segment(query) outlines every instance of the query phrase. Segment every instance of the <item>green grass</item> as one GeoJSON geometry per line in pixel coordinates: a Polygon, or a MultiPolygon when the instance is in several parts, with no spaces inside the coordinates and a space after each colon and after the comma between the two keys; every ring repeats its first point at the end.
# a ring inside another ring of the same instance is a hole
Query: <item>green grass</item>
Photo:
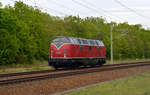
{"type": "Polygon", "coordinates": [[[146,72],[148,73],[145,73],[131,77],[122,79],[116,80],[109,82],[102,83],[96,86],[88,88],[73,92],[67,95],[150,95],[150,72],[146,72]]]}
{"type": "Polygon", "coordinates": [[[20,64],[14,65],[4,66],[0,66],[0,73],[9,73],[24,72],[32,71],[43,70],[47,70],[54,69],[52,67],[48,66],[48,62],[46,61],[42,61],[44,62],[37,61],[36,64],[20,64]]]}
{"type": "MultiPolygon", "coordinates": [[[[126,63],[139,62],[150,61],[150,59],[124,59],[120,60],[114,60],[114,64],[121,64],[126,63]]],[[[107,60],[106,64],[110,64],[110,60],[107,60]]]]}

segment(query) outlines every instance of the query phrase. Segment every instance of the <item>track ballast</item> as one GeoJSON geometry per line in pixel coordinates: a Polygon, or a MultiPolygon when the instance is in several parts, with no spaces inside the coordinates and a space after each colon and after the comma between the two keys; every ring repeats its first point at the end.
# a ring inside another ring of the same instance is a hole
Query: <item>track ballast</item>
{"type": "Polygon", "coordinates": [[[136,62],[136,63],[120,64],[109,65],[105,65],[101,67],[87,68],[82,68],[70,70],[56,70],[58,71],[52,70],[37,71],[29,72],[16,73],[6,74],[1,74],[0,76],[0,86],[2,86],[6,85],[19,83],[32,81],[39,80],[47,79],[58,78],[66,77],[71,76],[84,74],[97,72],[101,72],[114,70],[119,69],[124,69],[138,67],[143,66],[150,65],[150,62],[136,62]],[[10,78],[12,77],[16,77],[14,76],[18,76],[17,78],[10,78]],[[5,78],[5,77],[8,79],[1,79],[1,78],[5,78]],[[23,76],[26,75],[25,77],[19,77],[22,76],[23,76]],[[37,75],[34,75],[35,74],[37,75]],[[31,76],[32,75],[34,76],[31,76]]]}

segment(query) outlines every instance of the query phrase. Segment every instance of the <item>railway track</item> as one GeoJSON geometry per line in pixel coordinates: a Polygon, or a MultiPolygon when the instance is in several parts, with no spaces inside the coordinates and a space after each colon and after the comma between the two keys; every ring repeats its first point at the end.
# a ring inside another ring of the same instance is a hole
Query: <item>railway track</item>
{"type": "MultiPolygon", "coordinates": [[[[62,69],[58,70],[49,70],[35,71],[26,72],[12,73],[4,74],[0,74],[0,78],[7,77],[21,76],[26,75],[39,74],[50,73],[57,72],[66,71],[70,70],[71,71],[71,69],[62,69]]],[[[137,62],[135,63],[129,63],[117,64],[113,64],[114,67],[115,66],[119,66],[131,64],[145,63],[145,62],[137,62]]],[[[78,70],[83,69],[88,69],[86,67],[84,68],[77,68],[78,70]]],[[[105,67],[108,66],[106,67],[113,66],[111,65],[105,65],[105,67]]],[[[72,69],[72,70],[76,70],[77,69],[72,69]]],[[[147,63],[148,63],[147,61],[146,64],[147,63]]],[[[150,63],[150,62],[149,62],[149,63],[150,63]]]]}
{"type": "Polygon", "coordinates": [[[38,71],[28,72],[18,73],[4,74],[0,74],[0,86],[2,86],[6,85],[19,83],[31,81],[40,80],[47,79],[58,78],[70,76],[84,74],[97,72],[101,72],[113,70],[120,69],[132,68],[142,66],[150,65],[150,62],[138,62],[136,63],[121,64],[109,65],[105,65],[101,67],[89,68],[82,68],[71,70],[57,70],[59,71],[54,70],[50,70],[38,71]],[[12,78],[10,77],[15,77],[18,76],[17,78],[12,78]],[[26,75],[25,77],[20,77],[23,76],[26,75]],[[6,79],[1,79],[4,78],[5,78],[6,76],[6,79]],[[35,74],[37,75],[34,75],[35,74]]]}

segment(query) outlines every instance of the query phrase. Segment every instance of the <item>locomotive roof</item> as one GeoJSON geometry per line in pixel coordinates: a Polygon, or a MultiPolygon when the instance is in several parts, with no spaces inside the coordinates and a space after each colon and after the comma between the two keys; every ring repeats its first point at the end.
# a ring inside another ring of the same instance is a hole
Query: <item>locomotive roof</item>
{"type": "Polygon", "coordinates": [[[76,44],[86,45],[90,45],[94,46],[92,45],[97,46],[104,46],[103,42],[98,40],[88,39],[78,38],[74,37],[62,36],[58,36],[57,38],[56,36],[56,40],[58,38],[64,38],[68,39],[68,41],[63,43],[71,43],[76,44]]]}
{"type": "MultiPolygon", "coordinates": [[[[71,38],[78,39],[89,40],[93,40],[94,42],[94,39],[87,39],[74,37],[64,36],[57,36],[56,38],[62,37],[71,38]]],[[[98,39],[97,41],[99,41],[98,39]]]]}

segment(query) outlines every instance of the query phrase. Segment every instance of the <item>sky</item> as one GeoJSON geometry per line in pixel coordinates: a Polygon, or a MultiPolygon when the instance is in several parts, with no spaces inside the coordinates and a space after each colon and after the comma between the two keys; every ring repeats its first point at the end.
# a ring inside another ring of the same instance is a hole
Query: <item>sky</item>
{"type": "MultiPolygon", "coordinates": [[[[71,15],[78,16],[79,16],[82,18],[87,17],[91,17],[91,16],[95,17],[99,17],[101,16],[105,18],[108,22],[113,21],[118,22],[116,23],[127,22],[130,24],[142,24],[144,28],[150,28],[150,0],[20,0],[29,5],[30,5],[41,10],[41,11],[49,13],[50,15],[63,17],[71,15]]],[[[0,3],[1,1],[3,5],[8,5],[9,3],[12,7],[14,4],[14,0],[0,0],[0,3]]],[[[16,0],[16,1],[20,1],[18,0],[16,0]]]]}

